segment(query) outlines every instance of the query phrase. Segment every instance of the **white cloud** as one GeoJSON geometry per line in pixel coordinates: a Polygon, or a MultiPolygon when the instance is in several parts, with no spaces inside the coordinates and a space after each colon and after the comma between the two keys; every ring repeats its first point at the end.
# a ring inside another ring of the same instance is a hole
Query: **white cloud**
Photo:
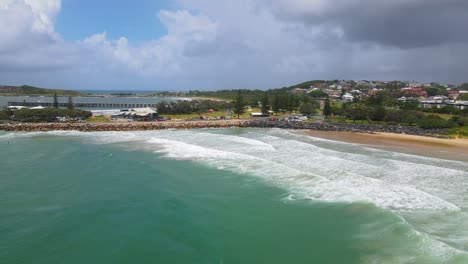
{"type": "Polygon", "coordinates": [[[33,31],[42,33],[43,32],[50,34],[54,34],[54,21],[60,10],[61,6],[61,0],[24,0],[25,3],[31,7],[34,16],[33,31]]]}
{"type": "Polygon", "coordinates": [[[165,76],[181,72],[181,64],[185,62],[184,52],[192,46],[212,41],[216,38],[217,30],[217,24],[204,15],[195,16],[185,10],[173,11],[163,10],[159,12],[158,16],[168,30],[168,34],[156,40],[146,42],[137,46],[132,46],[127,38],[123,37],[116,40],[108,39],[106,33],[96,34],[85,39],[82,44],[89,48],[90,47],[99,50],[99,54],[106,56],[108,60],[113,62],[111,66],[116,67],[115,62],[117,62],[133,71],[137,74],[144,75],[163,75],[165,76]]]}
{"type": "Polygon", "coordinates": [[[216,37],[217,29],[217,24],[208,17],[203,15],[193,15],[186,10],[180,10],[173,12],[166,10],[161,10],[158,15],[159,18],[168,30],[168,36],[174,37],[178,37],[187,41],[199,41],[212,40],[216,37]]]}
{"type": "MultiPolygon", "coordinates": [[[[398,8],[419,6],[427,8],[437,5],[437,1],[429,0],[425,6],[422,0],[375,1],[367,0],[234,0],[226,1],[204,0],[193,1],[179,0],[177,11],[161,10],[155,15],[167,29],[167,34],[159,38],[136,44],[126,36],[115,39],[109,38],[105,32],[92,35],[79,42],[65,42],[54,29],[54,23],[60,11],[60,0],[0,0],[0,82],[15,80],[20,83],[39,81],[37,85],[54,86],[58,83],[73,88],[87,88],[105,84],[120,88],[134,88],[127,85],[134,83],[146,88],[162,85],[169,88],[259,88],[278,87],[310,79],[344,78],[449,80],[460,81],[466,76],[461,69],[468,56],[466,44],[437,42],[421,47],[405,38],[402,43],[412,48],[387,44],[392,42],[376,34],[363,38],[361,32],[377,32],[364,26],[373,26],[369,20],[358,20],[366,25],[347,23],[356,14],[364,14],[370,19],[374,13],[389,19],[398,8]],[[384,13],[381,8],[393,10],[384,13]],[[368,8],[362,10],[363,2],[368,8]]],[[[379,29],[386,26],[377,21],[375,27],[379,29]]],[[[458,0],[449,0],[452,4],[458,0]]]]}

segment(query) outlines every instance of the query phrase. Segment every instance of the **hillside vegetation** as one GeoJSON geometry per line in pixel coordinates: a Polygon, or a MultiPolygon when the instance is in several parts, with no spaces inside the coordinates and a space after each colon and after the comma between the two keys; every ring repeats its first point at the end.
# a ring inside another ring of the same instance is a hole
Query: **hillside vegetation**
{"type": "Polygon", "coordinates": [[[26,85],[20,86],[6,86],[0,85],[0,95],[48,95],[52,96],[56,93],[59,96],[77,96],[82,95],[80,92],[68,90],[53,89],[49,89],[30,86],[26,85]]]}

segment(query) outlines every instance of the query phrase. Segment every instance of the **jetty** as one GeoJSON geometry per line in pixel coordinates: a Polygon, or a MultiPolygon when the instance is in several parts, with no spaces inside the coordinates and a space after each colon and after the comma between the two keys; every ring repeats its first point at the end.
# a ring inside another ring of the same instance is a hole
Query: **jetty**
{"type": "MultiPolygon", "coordinates": [[[[156,108],[158,104],[138,103],[94,103],[90,102],[88,103],[73,103],[73,108],[84,108],[91,109],[89,108],[111,109],[117,109],[140,108],[156,108]]],[[[50,102],[7,102],[8,106],[13,106],[36,107],[40,106],[44,107],[48,107],[50,108],[54,107],[54,103],[50,102]]],[[[66,108],[68,107],[68,103],[58,103],[58,107],[66,108]]]]}

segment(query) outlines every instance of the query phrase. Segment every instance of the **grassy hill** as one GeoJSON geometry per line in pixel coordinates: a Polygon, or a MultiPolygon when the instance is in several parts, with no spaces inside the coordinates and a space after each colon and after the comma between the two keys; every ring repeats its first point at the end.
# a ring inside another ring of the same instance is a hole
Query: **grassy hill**
{"type": "MultiPolygon", "coordinates": [[[[265,92],[270,96],[277,94],[286,94],[291,90],[295,88],[308,88],[313,85],[320,83],[326,83],[331,84],[338,81],[314,80],[309,81],[287,87],[278,88],[265,90],[261,90],[257,89],[253,90],[241,89],[244,99],[249,102],[249,104],[255,103],[261,99],[265,92]]],[[[199,91],[197,90],[188,92],[184,95],[189,97],[196,96],[194,97],[217,98],[222,99],[229,100],[235,97],[238,90],[232,89],[234,90],[227,90],[205,91],[199,91]]],[[[178,96],[178,94],[172,94],[166,93],[164,94],[158,93],[155,95],[178,96]]]]}
{"type": "Polygon", "coordinates": [[[75,91],[67,90],[53,89],[49,89],[30,86],[26,85],[20,86],[8,86],[0,85],[0,95],[47,95],[51,96],[55,94],[55,93],[60,96],[77,96],[82,95],[82,93],[75,91]]]}

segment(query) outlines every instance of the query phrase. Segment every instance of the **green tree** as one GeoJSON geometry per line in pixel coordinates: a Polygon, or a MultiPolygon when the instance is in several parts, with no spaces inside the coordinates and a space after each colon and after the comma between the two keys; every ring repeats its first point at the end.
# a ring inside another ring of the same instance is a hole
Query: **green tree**
{"type": "Polygon", "coordinates": [[[371,120],[376,121],[383,121],[386,115],[386,109],[382,106],[375,106],[371,114],[371,120]]]}
{"type": "Polygon", "coordinates": [[[370,96],[366,101],[367,104],[371,106],[377,106],[377,105],[381,106],[385,105],[388,100],[389,102],[390,96],[388,93],[384,92],[380,91],[382,92],[379,92],[370,96]]]}
{"type": "Polygon", "coordinates": [[[68,98],[67,109],[72,110],[74,109],[73,102],[72,103],[72,98],[70,95],[68,98]]]}
{"type": "Polygon", "coordinates": [[[308,95],[314,98],[324,98],[328,96],[328,94],[326,92],[318,90],[314,91],[311,91],[308,95]]]}
{"type": "Polygon", "coordinates": [[[300,102],[296,96],[292,94],[289,94],[287,98],[287,109],[291,114],[292,112],[292,111],[298,107],[300,102]]]}
{"type": "Polygon", "coordinates": [[[384,121],[391,123],[399,124],[399,123],[403,122],[404,114],[403,114],[404,112],[400,110],[388,110],[384,119],[384,121]]]}
{"type": "Polygon", "coordinates": [[[415,100],[409,100],[405,102],[401,102],[397,105],[399,105],[400,109],[405,110],[417,110],[419,106],[419,101],[415,100]]]}
{"type": "Polygon", "coordinates": [[[47,122],[56,120],[57,117],[61,117],[74,118],[85,119],[91,117],[92,113],[88,111],[80,110],[57,109],[53,108],[48,108],[44,109],[22,109],[15,112],[14,117],[15,120],[25,122],[47,122]]]}
{"type": "Polygon", "coordinates": [[[360,104],[354,104],[349,107],[346,107],[345,113],[347,117],[351,119],[355,122],[358,120],[369,120],[370,115],[371,113],[370,108],[360,104]]]}
{"type": "Polygon", "coordinates": [[[284,110],[288,110],[289,108],[289,95],[287,94],[282,94],[284,95],[280,96],[281,101],[280,102],[280,108],[284,110]]]}
{"type": "Polygon", "coordinates": [[[458,100],[461,100],[468,101],[468,93],[462,93],[464,94],[460,94],[458,98],[458,100]]]}
{"type": "Polygon", "coordinates": [[[332,111],[331,108],[330,99],[328,98],[325,100],[323,114],[324,114],[326,119],[327,119],[330,114],[331,116],[332,111]]]}
{"type": "Polygon", "coordinates": [[[0,120],[6,120],[10,119],[10,116],[6,110],[2,110],[4,111],[0,111],[0,120]]]}
{"type": "Polygon", "coordinates": [[[343,110],[342,107],[336,105],[332,105],[331,108],[331,114],[336,115],[341,115],[343,114],[343,110]]]}
{"type": "Polygon", "coordinates": [[[442,118],[437,115],[430,115],[425,117],[418,120],[418,126],[424,129],[444,128],[450,128],[458,126],[456,125],[458,124],[451,120],[446,120],[442,118]]]}
{"type": "Polygon", "coordinates": [[[447,90],[445,88],[437,86],[435,87],[430,86],[432,87],[424,88],[424,89],[428,94],[430,96],[443,95],[447,96],[448,94],[447,90]]]}
{"type": "Polygon", "coordinates": [[[57,109],[58,108],[59,108],[58,98],[57,97],[57,93],[54,93],[53,101],[54,99],[53,103],[53,107],[57,109]]]}
{"type": "Polygon", "coordinates": [[[273,98],[272,106],[272,110],[274,111],[277,116],[278,114],[278,113],[281,107],[280,108],[281,101],[280,103],[281,98],[280,100],[280,95],[277,93],[276,93],[273,98]]]}
{"type": "Polygon", "coordinates": [[[268,94],[265,92],[262,98],[261,105],[261,110],[262,114],[266,115],[269,114],[269,101],[268,94]]]}
{"type": "Polygon", "coordinates": [[[236,95],[233,101],[233,110],[239,120],[241,114],[242,114],[245,112],[244,107],[246,104],[241,90],[238,90],[236,95]]]}
{"type": "Polygon", "coordinates": [[[463,126],[468,125],[468,117],[466,116],[453,116],[450,120],[456,123],[460,126],[463,126]]]}
{"type": "Polygon", "coordinates": [[[310,102],[308,103],[304,103],[299,107],[299,111],[303,114],[309,116],[314,114],[317,113],[317,108],[315,104],[310,102]]]}
{"type": "Polygon", "coordinates": [[[424,118],[424,114],[418,111],[414,111],[410,110],[411,111],[403,111],[403,116],[402,121],[406,123],[411,126],[412,125],[416,123],[421,119],[424,118]]]}

